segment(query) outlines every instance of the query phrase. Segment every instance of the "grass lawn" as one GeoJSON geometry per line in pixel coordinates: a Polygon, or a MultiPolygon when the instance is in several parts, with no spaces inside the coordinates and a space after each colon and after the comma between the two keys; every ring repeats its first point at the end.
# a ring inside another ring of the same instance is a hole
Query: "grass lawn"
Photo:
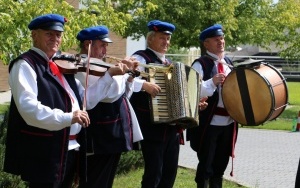
{"type": "MultiPolygon", "coordinates": [[[[113,188],[137,188],[141,187],[141,181],[143,173],[143,169],[136,169],[138,170],[133,170],[126,174],[121,175],[117,175],[114,181],[114,183],[113,188]]],[[[195,170],[183,168],[180,167],[179,169],[178,167],[178,171],[175,183],[174,188],[190,188],[197,187],[195,181],[194,182],[195,174],[195,170]]],[[[224,179],[223,186],[225,188],[244,188],[246,187],[236,184],[236,183],[225,180],[224,179]]]]}
{"type": "Polygon", "coordinates": [[[1,104],[0,107],[0,114],[4,114],[8,109],[9,103],[4,103],[6,104],[1,104]]]}
{"type": "MultiPolygon", "coordinates": [[[[287,82],[288,87],[289,101],[290,105],[297,105],[299,106],[300,104],[300,82],[287,82]]],[[[297,109],[300,110],[299,108],[297,109]]]]}

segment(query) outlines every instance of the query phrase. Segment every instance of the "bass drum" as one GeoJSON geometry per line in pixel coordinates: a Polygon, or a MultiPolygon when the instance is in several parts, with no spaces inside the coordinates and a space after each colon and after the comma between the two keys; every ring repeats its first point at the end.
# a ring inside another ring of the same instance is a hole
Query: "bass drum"
{"type": "Polygon", "coordinates": [[[222,90],[222,98],[226,109],[231,117],[240,124],[245,125],[253,126],[262,124],[267,121],[277,118],[284,110],[288,103],[288,92],[286,82],[281,73],[274,67],[268,64],[259,63],[252,66],[239,66],[233,69],[231,73],[225,79],[222,90]]]}

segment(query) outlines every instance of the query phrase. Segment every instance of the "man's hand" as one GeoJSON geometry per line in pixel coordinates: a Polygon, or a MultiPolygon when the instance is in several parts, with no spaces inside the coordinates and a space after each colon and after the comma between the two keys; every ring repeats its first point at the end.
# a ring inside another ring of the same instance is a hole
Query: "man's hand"
{"type": "Polygon", "coordinates": [[[128,80],[130,82],[132,82],[134,77],[139,76],[140,74],[139,70],[138,72],[138,67],[139,63],[136,59],[135,57],[125,57],[122,61],[122,63],[126,64],[129,69],[130,75],[131,75],[128,80]]]}
{"type": "Polygon", "coordinates": [[[206,109],[208,105],[209,104],[205,101],[209,98],[207,97],[203,97],[202,99],[201,97],[199,104],[198,104],[200,112],[201,111],[202,111],[206,109]]]}
{"type": "Polygon", "coordinates": [[[133,71],[138,69],[138,66],[139,62],[135,59],[137,58],[131,57],[125,57],[121,62],[127,65],[127,67],[133,71]]]}
{"type": "Polygon", "coordinates": [[[74,111],[73,114],[72,120],[71,124],[78,123],[83,127],[85,128],[89,126],[90,122],[90,120],[87,112],[80,110],[76,110],[78,111],[74,111]]]}
{"type": "Polygon", "coordinates": [[[213,79],[213,82],[217,87],[218,85],[223,83],[225,79],[225,74],[221,73],[219,73],[215,75],[212,79],[213,79]]]}
{"type": "Polygon", "coordinates": [[[126,64],[122,63],[117,63],[119,64],[115,64],[117,65],[108,69],[108,74],[109,72],[110,76],[121,75],[123,75],[130,70],[126,64]]]}
{"type": "Polygon", "coordinates": [[[161,88],[156,84],[148,82],[144,82],[142,88],[144,90],[152,96],[153,98],[157,96],[156,95],[161,91],[161,88]]]}

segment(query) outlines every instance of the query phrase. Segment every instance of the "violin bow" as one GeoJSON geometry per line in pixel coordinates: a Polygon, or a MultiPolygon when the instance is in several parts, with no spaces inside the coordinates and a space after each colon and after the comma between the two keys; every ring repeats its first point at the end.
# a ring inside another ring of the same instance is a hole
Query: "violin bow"
{"type": "Polygon", "coordinates": [[[88,47],[88,55],[87,59],[86,72],[85,83],[85,87],[83,103],[83,111],[86,111],[87,96],[88,80],[89,73],[90,61],[91,46],[91,42],[88,47]]]}

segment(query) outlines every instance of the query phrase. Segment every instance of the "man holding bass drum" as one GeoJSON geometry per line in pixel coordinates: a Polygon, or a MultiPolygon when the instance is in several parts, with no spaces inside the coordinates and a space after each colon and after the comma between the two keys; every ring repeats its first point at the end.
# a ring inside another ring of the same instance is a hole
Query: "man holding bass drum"
{"type": "Polygon", "coordinates": [[[200,105],[199,118],[199,127],[187,129],[187,140],[190,140],[190,144],[192,149],[197,152],[197,156],[199,161],[195,179],[198,188],[217,188],[222,187],[223,176],[229,161],[229,156],[233,157],[234,146],[236,139],[238,126],[229,115],[224,107],[221,94],[222,86],[226,76],[230,73],[231,69],[228,67],[233,64],[230,59],[224,55],[225,47],[225,40],[222,25],[216,24],[207,28],[200,33],[199,39],[206,49],[206,54],[197,59],[193,62],[192,66],[203,78],[200,95],[207,98],[208,105],[203,111],[200,105]]]}

